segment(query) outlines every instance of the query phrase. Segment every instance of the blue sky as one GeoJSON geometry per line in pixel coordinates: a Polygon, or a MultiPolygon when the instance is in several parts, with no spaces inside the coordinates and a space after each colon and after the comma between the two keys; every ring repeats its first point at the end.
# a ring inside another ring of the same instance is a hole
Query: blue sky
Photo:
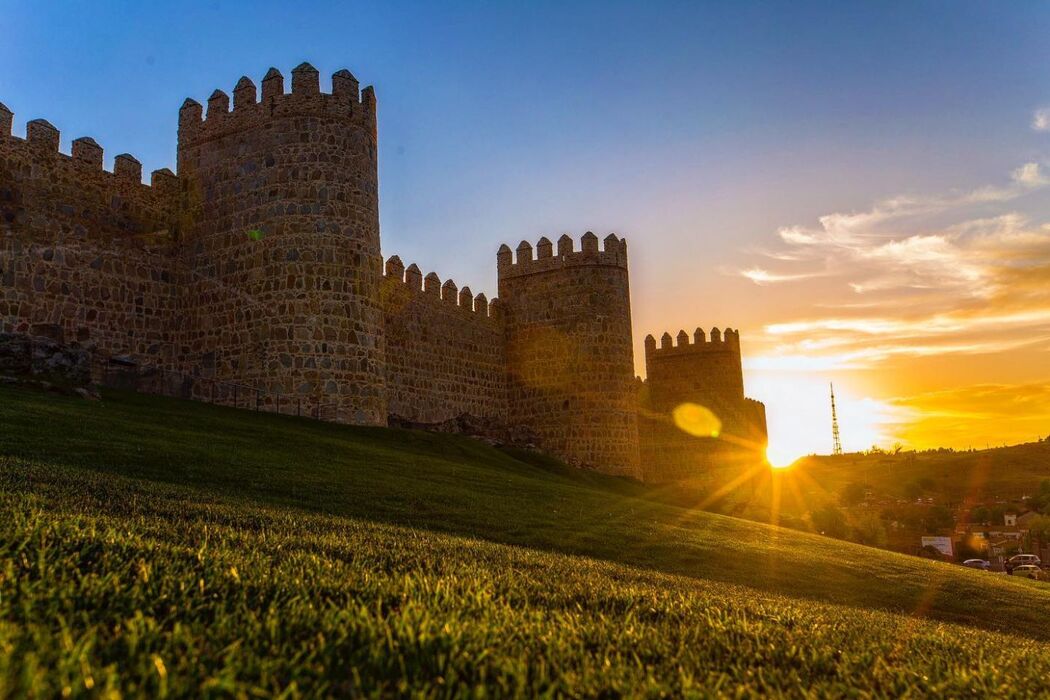
{"type": "MultiPolygon", "coordinates": [[[[1026,162],[1045,168],[1048,134],[1029,128],[1035,111],[1050,103],[1050,4],[945,2],[707,3],[312,3],[306,2],[40,3],[0,1],[4,41],[0,46],[0,100],[15,112],[15,134],[23,134],[26,119],[45,117],[62,131],[63,151],[75,136],[93,135],[111,157],[130,151],[149,169],[174,166],[177,109],[187,95],[203,102],[216,86],[229,92],[242,73],[258,81],[272,64],[285,72],[307,59],[326,76],[344,66],[377,90],[379,108],[382,231],[384,251],[490,295],[495,291],[494,255],[498,245],[550,234],[616,231],[630,239],[637,342],[648,332],[714,325],[740,326],[745,350],[770,350],[769,325],[811,316],[848,289],[820,284],[762,287],[738,272],[771,264],[767,254],[785,226],[812,226],[827,213],[865,211],[891,196],[939,196],[1009,183],[1013,171],[1026,162]]],[[[1042,222],[1050,213],[1046,197],[1027,194],[1010,199],[1008,210],[1042,222]]],[[[908,236],[934,225],[927,219],[890,235],[908,236]]],[[[856,395],[875,391],[853,367],[856,395]]],[[[885,395],[908,393],[904,386],[882,390],[885,395]]],[[[971,218],[1003,212],[966,212],[971,218]]]]}
{"type": "Polygon", "coordinates": [[[46,117],[63,131],[63,142],[82,134],[95,136],[111,156],[128,150],[148,169],[174,165],[176,108],[187,95],[203,101],[216,86],[229,91],[242,73],[258,80],[271,64],[285,71],[307,59],[327,75],[344,65],[379,94],[384,237],[388,244],[460,276],[475,277],[477,262],[491,262],[494,241],[536,237],[545,231],[622,230],[632,238],[661,237],[666,229],[692,229],[699,240],[751,239],[789,221],[809,218],[831,204],[859,207],[895,191],[966,186],[1026,155],[1033,145],[1023,127],[1032,109],[1050,98],[1050,9],[1032,4],[952,3],[576,3],[564,8],[561,3],[3,3],[6,40],[0,48],[0,99],[16,112],[16,133],[26,118],[46,117]],[[430,243],[451,238],[464,241],[455,253],[430,243]],[[480,246],[479,258],[462,250],[480,246]]]}

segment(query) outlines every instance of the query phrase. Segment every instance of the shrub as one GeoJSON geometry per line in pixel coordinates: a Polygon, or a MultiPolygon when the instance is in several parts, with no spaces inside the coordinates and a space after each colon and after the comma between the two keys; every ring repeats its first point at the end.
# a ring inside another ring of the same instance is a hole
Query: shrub
{"type": "Polygon", "coordinates": [[[862,544],[873,546],[885,546],[887,542],[887,534],[883,521],[871,513],[864,513],[857,518],[854,524],[855,540],[862,544]]]}
{"type": "Polygon", "coordinates": [[[845,516],[840,509],[831,504],[827,504],[818,510],[811,513],[811,520],[816,531],[828,536],[842,539],[846,538],[848,531],[848,524],[845,516]]]}
{"type": "Polygon", "coordinates": [[[845,486],[840,496],[840,503],[847,507],[857,505],[864,501],[865,495],[868,488],[867,484],[856,482],[852,482],[845,486]]]}
{"type": "Polygon", "coordinates": [[[954,527],[954,518],[950,510],[944,506],[934,506],[928,510],[926,517],[926,527],[930,530],[942,530],[954,527]]]}

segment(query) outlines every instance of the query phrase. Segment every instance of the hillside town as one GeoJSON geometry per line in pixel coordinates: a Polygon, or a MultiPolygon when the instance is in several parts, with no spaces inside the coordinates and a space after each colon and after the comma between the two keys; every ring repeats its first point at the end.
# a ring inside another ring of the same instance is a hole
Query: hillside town
{"type": "MultiPolygon", "coordinates": [[[[858,479],[849,481],[839,490],[836,504],[828,503],[810,514],[810,521],[820,530],[835,536],[919,556],[963,564],[975,568],[1011,574],[1026,560],[1038,566],[1050,564],[1050,478],[1031,477],[1026,481],[975,488],[968,493],[948,488],[944,477],[937,478],[929,474],[906,480],[901,486],[885,480],[877,472],[868,480],[862,467],[858,479]]],[[[1003,453],[1029,448],[1030,471],[1036,474],[1050,472],[1050,442],[1050,438],[1039,443],[997,450],[1003,453]]],[[[895,457],[905,463],[915,463],[915,453],[903,453],[895,457]]],[[[971,464],[980,464],[983,452],[974,451],[969,455],[971,464]]],[[[1032,572],[1031,577],[1046,580],[1050,577],[1045,571],[1032,572]]],[[[861,460],[876,461],[881,455],[865,455],[861,460]]],[[[842,464],[842,470],[847,473],[854,465],[842,464]]]]}

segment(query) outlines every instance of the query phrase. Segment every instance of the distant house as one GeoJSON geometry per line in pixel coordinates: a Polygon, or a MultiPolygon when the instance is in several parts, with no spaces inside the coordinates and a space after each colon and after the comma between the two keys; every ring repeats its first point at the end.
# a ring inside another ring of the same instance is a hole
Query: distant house
{"type": "Polygon", "coordinates": [[[1011,526],[1005,525],[999,526],[993,525],[973,524],[969,524],[956,529],[956,534],[977,537],[982,537],[989,540],[1021,540],[1028,535],[1028,529],[1020,527],[1016,525],[1011,526]]]}
{"type": "Polygon", "coordinates": [[[1002,554],[1008,549],[1013,549],[1027,540],[1030,529],[1030,522],[1037,515],[1029,511],[1022,515],[1011,513],[1004,514],[1002,525],[988,525],[981,523],[961,523],[956,526],[955,533],[957,541],[966,541],[971,547],[987,550],[990,555],[1002,554]]]}
{"type": "Polygon", "coordinates": [[[1020,515],[1016,516],[1016,522],[1017,526],[1026,529],[1030,529],[1033,520],[1040,517],[1039,513],[1032,511],[1028,511],[1020,515]]]}

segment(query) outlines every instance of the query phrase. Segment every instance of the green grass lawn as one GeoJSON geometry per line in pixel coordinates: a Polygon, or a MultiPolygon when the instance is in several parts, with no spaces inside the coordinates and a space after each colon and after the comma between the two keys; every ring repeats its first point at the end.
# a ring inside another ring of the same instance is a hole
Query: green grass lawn
{"type": "Polygon", "coordinates": [[[712,694],[1031,695],[1045,691],[1050,665],[1050,587],[675,506],[636,483],[571,470],[528,453],[507,453],[455,436],[339,426],[144,396],[110,393],[97,403],[4,388],[0,398],[0,697],[75,695],[212,696],[380,694],[410,696],[712,694]]]}

